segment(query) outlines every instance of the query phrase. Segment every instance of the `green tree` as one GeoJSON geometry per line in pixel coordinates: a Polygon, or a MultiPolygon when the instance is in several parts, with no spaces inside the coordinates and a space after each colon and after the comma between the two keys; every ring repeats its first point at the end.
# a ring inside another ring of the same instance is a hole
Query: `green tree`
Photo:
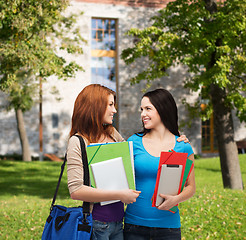
{"type": "Polygon", "coordinates": [[[189,106],[190,109],[200,114],[203,119],[207,119],[214,113],[215,130],[217,135],[223,182],[224,187],[235,189],[242,189],[243,186],[236,144],[234,141],[234,134],[232,116],[232,110],[235,109],[238,117],[241,121],[245,121],[246,117],[246,100],[243,95],[246,89],[246,76],[245,72],[246,66],[246,0],[227,0],[223,1],[209,0],[178,0],[171,2],[152,19],[153,23],[151,26],[142,30],[136,29],[132,29],[128,31],[128,35],[135,37],[134,46],[126,49],[122,53],[123,60],[128,64],[130,64],[139,58],[146,57],[150,65],[142,72],[131,79],[132,83],[137,83],[145,78],[149,84],[154,78],[159,78],[167,74],[166,69],[176,64],[181,64],[187,66],[190,75],[185,81],[185,87],[190,88],[192,91],[199,92],[201,97],[193,106],[189,106]],[[202,104],[205,97],[208,103],[205,110],[201,111],[200,105],[202,104]]]}
{"type": "Polygon", "coordinates": [[[85,41],[80,34],[76,22],[78,15],[65,16],[64,12],[67,8],[69,4],[69,0],[7,0],[0,0],[0,62],[0,89],[8,95],[9,104],[8,108],[13,108],[16,114],[18,130],[22,147],[23,161],[31,161],[28,140],[25,130],[23,116],[23,112],[30,110],[34,103],[38,88],[39,81],[47,81],[48,76],[55,75],[60,79],[66,80],[70,77],[74,76],[75,72],[83,68],[73,61],[67,62],[65,58],[58,54],[59,50],[71,54],[82,54],[81,44],[85,41]]]}

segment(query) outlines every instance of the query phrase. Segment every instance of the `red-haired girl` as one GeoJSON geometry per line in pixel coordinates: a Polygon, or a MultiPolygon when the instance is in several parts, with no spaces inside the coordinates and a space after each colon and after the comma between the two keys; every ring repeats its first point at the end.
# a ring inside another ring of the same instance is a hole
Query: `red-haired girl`
{"type": "Polygon", "coordinates": [[[68,187],[72,199],[91,202],[91,206],[93,221],[93,228],[92,239],[102,240],[123,240],[122,222],[124,214],[124,203],[128,204],[135,202],[140,192],[129,189],[123,190],[103,190],[90,187],[83,185],[83,170],[80,145],[79,139],[72,135],[77,134],[82,136],[86,144],[95,143],[116,142],[125,141],[122,137],[112,125],[114,113],[116,113],[115,104],[116,99],[115,92],[103,86],[97,84],[93,84],[84,88],[78,95],[74,105],[74,109],[72,119],[72,125],[67,150],[67,167],[68,187]],[[97,202],[107,201],[110,200],[121,200],[118,202],[102,206],[97,202]]]}

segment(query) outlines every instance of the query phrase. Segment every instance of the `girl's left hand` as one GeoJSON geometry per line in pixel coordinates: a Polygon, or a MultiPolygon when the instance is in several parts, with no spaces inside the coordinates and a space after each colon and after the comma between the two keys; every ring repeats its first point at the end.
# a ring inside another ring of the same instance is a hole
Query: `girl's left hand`
{"type": "Polygon", "coordinates": [[[187,139],[186,135],[182,135],[176,139],[178,140],[176,141],[180,142],[184,141],[186,143],[190,143],[188,137],[187,139]]]}
{"type": "Polygon", "coordinates": [[[163,203],[157,207],[157,209],[162,210],[168,210],[172,208],[173,207],[178,204],[178,200],[177,197],[178,195],[173,196],[171,195],[166,195],[160,194],[161,197],[165,199],[163,203]]]}

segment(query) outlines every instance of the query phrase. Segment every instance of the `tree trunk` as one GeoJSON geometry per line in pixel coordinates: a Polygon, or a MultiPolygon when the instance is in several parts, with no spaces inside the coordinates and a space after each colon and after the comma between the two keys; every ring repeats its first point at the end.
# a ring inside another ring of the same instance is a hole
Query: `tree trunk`
{"type": "Polygon", "coordinates": [[[221,89],[216,85],[211,85],[211,94],[214,113],[215,132],[216,132],[218,144],[220,160],[223,182],[224,188],[239,189],[243,189],[243,184],[241,174],[240,166],[238,156],[238,152],[236,144],[234,140],[234,133],[232,116],[230,108],[226,106],[224,101],[226,93],[225,90],[221,89]]]}
{"type": "MultiPolygon", "coordinates": [[[[234,138],[234,132],[232,116],[231,112],[231,108],[226,106],[225,100],[226,98],[226,90],[221,88],[215,84],[211,84],[210,93],[212,100],[214,119],[215,126],[215,130],[217,137],[219,152],[222,175],[223,182],[224,188],[239,189],[243,189],[243,184],[242,180],[240,167],[239,163],[237,147],[234,138]]],[[[206,8],[212,15],[217,12],[217,0],[204,0],[206,8]]],[[[211,54],[211,59],[206,69],[211,69],[216,63],[216,50],[211,54]]],[[[217,38],[215,45],[218,46],[222,46],[222,38],[217,38]]],[[[212,19],[208,20],[205,21],[213,21],[212,19]]]]}
{"type": "Polygon", "coordinates": [[[30,151],[29,144],[25,128],[24,123],[23,113],[21,109],[15,109],[16,118],[17,122],[17,127],[21,144],[22,150],[22,157],[23,161],[31,161],[31,156],[30,151]]]}
{"type": "Polygon", "coordinates": [[[204,0],[206,9],[212,14],[216,12],[217,12],[217,0],[204,0]]]}

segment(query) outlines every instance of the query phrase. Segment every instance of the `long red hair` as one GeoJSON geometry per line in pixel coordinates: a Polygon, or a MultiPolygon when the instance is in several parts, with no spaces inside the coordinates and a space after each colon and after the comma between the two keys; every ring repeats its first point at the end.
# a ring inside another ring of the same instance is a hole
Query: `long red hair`
{"type": "Polygon", "coordinates": [[[103,118],[105,114],[108,103],[108,97],[111,93],[114,97],[114,101],[116,102],[116,97],[115,92],[104,86],[97,84],[91,84],[86,87],[80,92],[75,101],[72,119],[72,124],[70,133],[70,137],[76,133],[82,134],[90,143],[94,142],[98,142],[102,134],[111,135],[113,131],[113,125],[103,125],[103,118]]]}

